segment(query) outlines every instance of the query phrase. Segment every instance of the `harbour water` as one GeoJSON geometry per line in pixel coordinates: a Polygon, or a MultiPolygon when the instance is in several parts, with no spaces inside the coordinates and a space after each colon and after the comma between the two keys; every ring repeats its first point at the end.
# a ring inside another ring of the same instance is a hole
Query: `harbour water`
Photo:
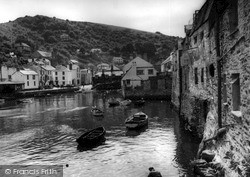
{"type": "Polygon", "coordinates": [[[185,174],[189,176],[193,176],[189,161],[195,158],[199,141],[189,134],[180,126],[180,122],[178,116],[170,107],[169,101],[147,101],[143,107],[135,107],[133,104],[129,106],[123,106],[109,107],[108,98],[115,97],[120,100],[122,99],[120,93],[91,93],[76,93],[57,95],[48,97],[33,99],[24,103],[9,102],[6,109],[1,108],[0,113],[0,165],[10,165],[14,164],[27,165],[64,165],[63,173],[65,177],[136,177],[146,177],[148,173],[148,168],[152,166],[157,170],[161,172],[162,176],[171,177],[181,176],[185,174]],[[106,142],[102,145],[87,151],[80,152],[75,141],[83,132],[98,126],[104,126],[106,130],[106,142]],[[139,131],[130,131],[125,128],[124,122],[127,117],[139,111],[142,111],[149,115],[149,126],[139,131]],[[93,117],[90,111],[92,106],[96,106],[104,110],[104,117],[93,117]]]}

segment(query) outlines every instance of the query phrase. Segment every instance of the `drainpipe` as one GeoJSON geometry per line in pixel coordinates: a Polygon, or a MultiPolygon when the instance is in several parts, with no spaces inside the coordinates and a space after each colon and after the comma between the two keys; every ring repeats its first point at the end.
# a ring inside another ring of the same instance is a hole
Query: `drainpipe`
{"type": "Polygon", "coordinates": [[[220,29],[220,18],[218,12],[217,13],[215,28],[216,32],[215,31],[216,53],[217,68],[218,82],[218,86],[217,90],[218,94],[218,102],[217,100],[218,106],[218,125],[220,129],[222,126],[222,119],[221,115],[222,111],[221,103],[222,97],[222,91],[221,89],[222,85],[221,74],[221,70],[222,66],[220,60],[220,35],[219,37],[220,29]]]}
{"type": "Polygon", "coordinates": [[[181,114],[181,106],[182,104],[181,105],[182,99],[182,72],[181,61],[180,57],[181,59],[182,50],[178,50],[178,55],[179,69],[179,117],[181,114]]]}

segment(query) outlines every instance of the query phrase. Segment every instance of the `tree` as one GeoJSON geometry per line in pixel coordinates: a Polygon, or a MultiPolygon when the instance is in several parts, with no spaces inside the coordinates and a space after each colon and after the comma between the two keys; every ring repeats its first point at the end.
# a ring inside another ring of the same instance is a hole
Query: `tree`
{"type": "Polygon", "coordinates": [[[147,53],[148,57],[152,57],[155,56],[156,50],[156,49],[153,43],[149,42],[147,42],[143,44],[143,53],[147,53]]]}

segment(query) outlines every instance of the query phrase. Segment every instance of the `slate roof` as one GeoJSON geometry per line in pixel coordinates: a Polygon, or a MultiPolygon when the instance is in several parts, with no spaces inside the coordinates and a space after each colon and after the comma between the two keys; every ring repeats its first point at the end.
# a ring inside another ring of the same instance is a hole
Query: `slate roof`
{"type": "Polygon", "coordinates": [[[123,67],[123,71],[125,72],[128,71],[129,67],[130,69],[133,64],[134,62],[136,65],[136,67],[153,67],[153,65],[145,60],[141,59],[143,58],[137,57],[136,58],[132,60],[127,64],[123,67]]]}
{"type": "Polygon", "coordinates": [[[43,65],[45,66],[40,66],[44,69],[50,71],[54,71],[55,69],[53,66],[49,65],[43,65]]]}
{"type": "Polygon", "coordinates": [[[15,47],[21,46],[26,47],[31,47],[25,43],[18,43],[14,45],[16,46],[15,47]]]}
{"type": "Polygon", "coordinates": [[[25,75],[37,75],[38,73],[30,69],[23,69],[25,70],[20,70],[19,72],[25,75]]]}
{"type": "Polygon", "coordinates": [[[60,65],[57,65],[56,67],[56,71],[71,71],[69,69],[64,66],[60,65]]]}
{"type": "Polygon", "coordinates": [[[52,57],[52,54],[49,52],[41,51],[37,50],[38,53],[43,57],[47,57],[48,58],[52,57]]]}

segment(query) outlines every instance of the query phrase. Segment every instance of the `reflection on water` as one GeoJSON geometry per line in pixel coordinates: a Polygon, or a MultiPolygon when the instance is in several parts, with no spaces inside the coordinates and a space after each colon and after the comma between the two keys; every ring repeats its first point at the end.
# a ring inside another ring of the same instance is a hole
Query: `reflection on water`
{"type": "Polygon", "coordinates": [[[83,176],[100,177],[98,176],[143,177],[148,175],[148,167],[152,166],[161,172],[163,176],[179,176],[186,174],[193,176],[189,166],[190,160],[194,158],[198,147],[198,141],[194,140],[192,136],[188,135],[184,130],[180,128],[180,122],[175,112],[169,108],[169,102],[161,101],[148,101],[143,107],[125,106],[109,107],[108,101],[112,96],[121,101],[120,93],[85,93],[57,95],[51,97],[35,99],[29,103],[18,104],[14,102],[8,103],[8,108],[4,110],[1,107],[0,114],[0,164],[39,164],[43,165],[54,164],[69,164],[68,168],[64,167],[64,174],[66,177],[70,176],[83,176]],[[106,130],[106,142],[102,145],[94,148],[90,150],[81,152],[77,150],[77,144],[75,141],[83,132],[98,126],[104,126],[106,130]],[[125,118],[139,111],[142,111],[149,115],[149,125],[143,129],[139,130],[127,130],[124,124],[125,118]],[[92,116],[90,111],[92,106],[96,106],[104,111],[104,117],[96,117],[92,116]]]}

